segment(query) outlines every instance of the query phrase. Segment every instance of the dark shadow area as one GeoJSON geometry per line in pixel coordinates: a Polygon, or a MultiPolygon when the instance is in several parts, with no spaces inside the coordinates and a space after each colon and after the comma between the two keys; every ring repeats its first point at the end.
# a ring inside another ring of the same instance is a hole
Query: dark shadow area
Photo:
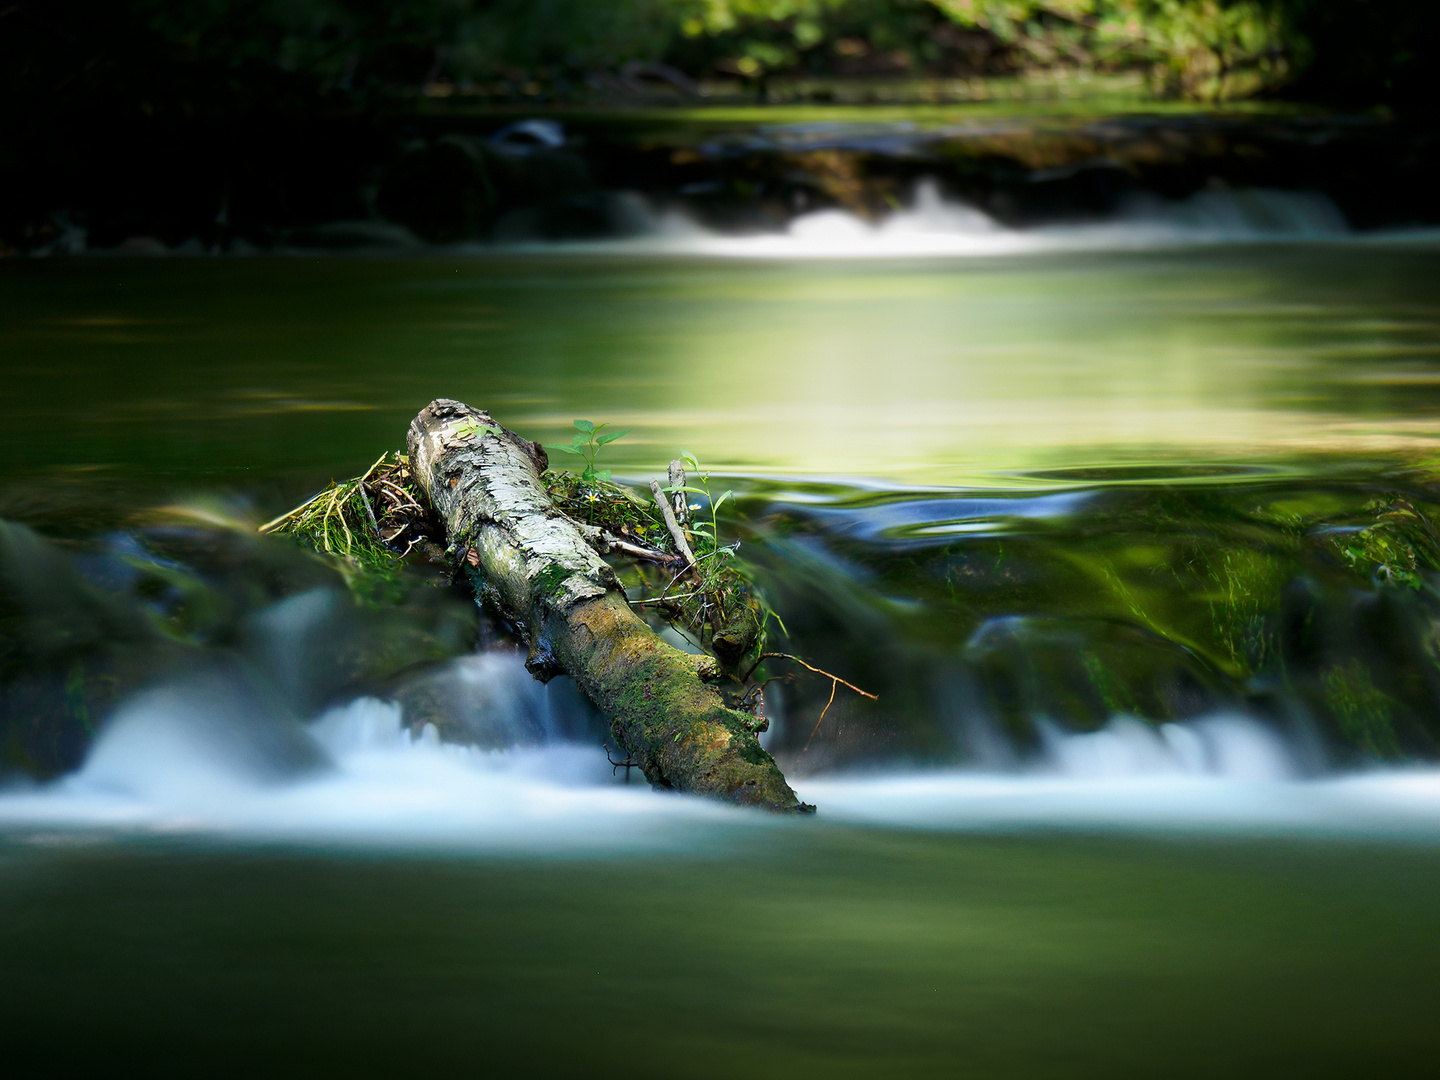
{"type": "Polygon", "coordinates": [[[834,205],[873,219],[907,200],[921,176],[1011,225],[1104,217],[1135,190],[1177,198],[1214,185],[1321,190],[1361,229],[1435,221],[1429,181],[1437,163],[1433,81],[1423,75],[1440,19],[1429,4],[1243,0],[1221,4],[952,2],[948,0],[813,0],[786,4],[636,0],[599,5],[575,0],[418,0],[389,6],[353,0],[264,3],[21,1],[0,11],[1,251],[64,254],[102,248],[136,254],[245,252],[254,249],[389,250],[422,244],[618,236],[644,227],[619,192],[636,192],[721,229],[773,229],[805,211],[834,205]],[[889,106],[885,136],[846,103],[889,106]]]}

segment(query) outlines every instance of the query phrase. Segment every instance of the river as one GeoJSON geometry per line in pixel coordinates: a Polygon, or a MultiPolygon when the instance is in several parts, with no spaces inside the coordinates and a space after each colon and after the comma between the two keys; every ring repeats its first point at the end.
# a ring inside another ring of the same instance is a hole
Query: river
{"type": "Polygon", "coordinates": [[[98,258],[0,263],[4,539],[7,765],[58,777],[15,781],[0,795],[0,995],[18,1057],[76,1071],[135,1054],[170,1069],[487,1067],[505,1075],[1067,1075],[1260,1073],[1429,1075],[1440,946],[1440,737],[1433,534],[1440,381],[1440,246],[1427,234],[1352,235],[1318,197],[1261,192],[1138,207],[1110,224],[1011,232],[924,192],[919,205],[879,229],[831,211],[766,237],[721,236],[666,218],[637,240],[378,257],[98,258]],[[781,821],[651,791],[605,761],[598,718],[562,679],[540,688],[502,642],[478,651],[466,598],[418,577],[392,609],[357,606],[329,571],[252,527],[400,444],[410,416],[437,395],[468,400],[529,437],[556,442],[578,416],[634,430],[605,451],[616,478],[640,484],[685,448],[737,497],[721,520],[784,622],[774,639],[880,695],[874,704],[841,694],[813,736],[828,682],[779,686],[765,740],[817,817],[781,821]],[[464,747],[404,726],[420,692],[474,735],[464,747]]]}

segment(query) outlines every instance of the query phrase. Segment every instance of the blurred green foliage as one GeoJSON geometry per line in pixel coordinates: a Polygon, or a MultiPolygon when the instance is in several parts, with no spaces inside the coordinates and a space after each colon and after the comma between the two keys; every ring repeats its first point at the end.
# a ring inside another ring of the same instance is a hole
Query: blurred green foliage
{"type": "Polygon", "coordinates": [[[722,78],[756,90],[767,77],[801,75],[824,77],[1005,75],[1047,70],[1142,73],[1157,94],[1214,99],[1242,96],[1293,85],[1311,99],[1398,106],[1434,94],[1421,69],[1440,28],[1440,6],[1400,0],[605,0],[159,0],[23,0],[0,12],[0,79],[4,80],[3,107],[17,119],[64,111],[66,104],[143,114],[322,108],[327,102],[352,108],[387,99],[467,93],[575,101],[624,79],[659,75],[678,86],[688,79],[722,78]]]}
{"type": "Polygon", "coordinates": [[[1030,64],[1045,66],[1064,64],[1098,69],[1141,68],[1150,71],[1157,90],[1186,96],[1221,97],[1243,96],[1279,85],[1308,52],[1305,41],[1291,31],[1281,5],[1267,0],[935,0],[956,21],[985,28],[1008,43],[1030,64]]]}

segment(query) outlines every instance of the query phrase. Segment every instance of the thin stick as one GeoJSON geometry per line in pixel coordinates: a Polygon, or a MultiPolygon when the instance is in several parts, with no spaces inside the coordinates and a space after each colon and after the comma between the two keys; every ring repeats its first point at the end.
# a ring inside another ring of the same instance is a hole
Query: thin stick
{"type": "Polygon", "coordinates": [[[651,479],[649,486],[662,513],[664,520],[678,551],[685,560],[687,570],[695,564],[696,559],[683,531],[676,519],[673,509],[663,493],[658,480],[651,479]]]}
{"type": "MultiPolygon", "coordinates": [[[[286,513],[260,526],[257,531],[263,534],[271,531],[284,522],[300,514],[327,494],[327,492],[323,491],[318,493],[286,513]]],[[[364,482],[385,459],[389,454],[388,450],[372,465],[360,479],[360,484],[364,482]]],[[[374,519],[372,514],[372,524],[374,519]]]]}
{"type": "MultiPolygon", "coordinates": [[[[641,606],[660,603],[666,598],[662,596],[663,597],[640,600],[633,600],[627,602],[634,606],[641,606]]],[[[688,598],[700,594],[700,589],[689,593],[678,594],[668,599],[677,600],[688,598]]]]}
{"type": "Polygon", "coordinates": [[[419,510],[423,509],[408,493],[388,479],[381,478],[378,483],[388,488],[398,494],[404,501],[396,504],[401,507],[411,507],[419,510]]]}
{"type": "Polygon", "coordinates": [[[262,534],[270,532],[282,523],[300,514],[324,496],[327,493],[323,491],[318,493],[286,513],[259,527],[257,531],[262,534]]]}
{"type": "Polygon", "coordinates": [[[806,753],[825,716],[833,702],[839,685],[843,685],[866,698],[878,701],[878,695],[863,690],[836,675],[814,666],[794,655],[776,652],[772,653],[767,652],[760,655],[741,681],[747,681],[762,662],[767,659],[786,659],[797,663],[809,670],[830,679],[832,683],[830,695],[802,750],[802,754],[806,753]]]}
{"type": "Polygon", "coordinates": [[[357,490],[376,539],[379,540],[379,526],[370,502],[365,491],[365,482],[375,470],[390,455],[387,450],[381,454],[372,465],[357,481],[357,490]]]}
{"type": "Polygon", "coordinates": [[[878,695],[866,691],[831,673],[818,668],[799,658],[790,654],[775,652],[767,652],[760,655],[743,678],[747,680],[765,659],[788,659],[800,664],[809,670],[844,685],[853,691],[869,699],[878,700],[878,695]]]}
{"type": "Polygon", "coordinates": [[[667,553],[638,546],[608,535],[605,540],[608,547],[629,555],[635,558],[662,564],[675,562],[675,557],[667,553]]]}
{"type": "MultiPolygon", "coordinates": [[[[733,545],[719,548],[696,560],[696,564],[718,555],[722,553],[731,554],[738,548],[740,542],[736,541],[733,545]]],[[[685,567],[680,570],[671,580],[662,592],[659,598],[657,598],[657,602],[664,599],[669,592],[669,589],[689,570],[693,567],[685,567]]],[[[703,593],[703,588],[696,591],[703,593]]]]}
{"type": "Polygon", "coordinates": [[[357,485],[358,492],[375,536],[379,540],[379,528],[378,523],[370,502],[365,492],[363,478],[357,485]]]}
{"type": "Polygon", "coordinates": [[[363,485],[364,481],[367,480],[374,471],[389,455],[389,451],[384,452],[360,478],[358,482],[363,485]]]}
{"type": "Polygon", "coordinates": [[[640,768],[639,763],[631,760],[627,754],[626,760],[620,762],[616,762],[610,757],[608,745],[602,742],[602,748],[606,754],[607,760],[612,766],[612,776],[616,773],[614,772],[623,766],[626,770],[626,781],[627,785],[629,781],[629,770],[632,768],[640,768]]]}
{"type": "Polygon", "coordinates": [[[842,680],[832,678],[832,687],[830,695],[826,705],[823,709],[802,751],[802,754],[806,753],[826,714],[830,706],[833,702],[838,685],[842,680]]]}

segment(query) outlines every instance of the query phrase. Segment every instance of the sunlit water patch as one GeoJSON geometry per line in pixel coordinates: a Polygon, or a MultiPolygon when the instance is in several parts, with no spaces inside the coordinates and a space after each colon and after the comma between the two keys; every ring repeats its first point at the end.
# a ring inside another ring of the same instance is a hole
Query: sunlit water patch
{"type": "MultiPolygon", "coordinates": [[[[6,262],[0,298],[0,345],[14,360],[3,415],[12,462],[0,486],[0,513],[34,523],[50,507],[53,526],[74,534],[78,516],[143,484],[165,493],[244,489],[277,514],[332,477],[359,473],[399,437],[417,408],[440,393],[489,408],[509,426],[543,442],[568,440],[573,417],[590,417],[634,430],[604,452],[616,474],[660,468],[683,447],[709,466],[791,477],[851,476],[901,484],[1003,487],[1067,473],[1154,467],[1153,479],[1225,469],[1308,472],[1319,457],[1429,453],[1437,438],[1437,245],[1389,243],[1349,236],[1318,243],[1191,244],[1147,250],[1055,250],[992,258],[766,259],[683,257],[687,239],[654,258],[583,246],[572,253],[471,252],[451,258],[6,262]],[[43,403],[81,392],[87,417],[56,439],[43,403]]],[[[741,247],[789,239],[731,237],[741,247]]]]}

